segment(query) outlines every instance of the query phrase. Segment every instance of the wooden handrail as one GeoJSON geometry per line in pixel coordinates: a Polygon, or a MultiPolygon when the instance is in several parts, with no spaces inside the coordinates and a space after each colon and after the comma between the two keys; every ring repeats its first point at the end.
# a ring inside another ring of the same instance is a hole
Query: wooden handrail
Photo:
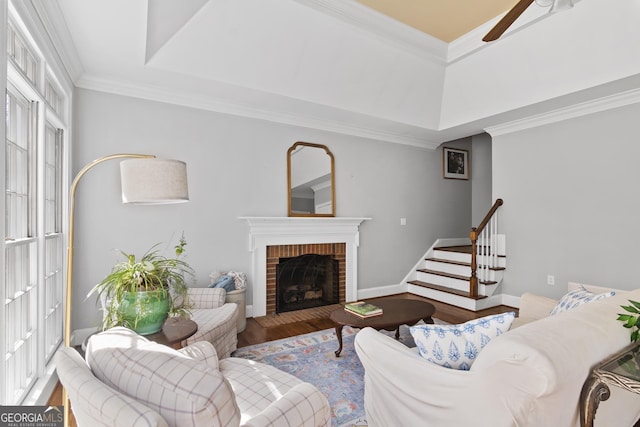
{"type": "Polygon", "coordinates": [[[477,234],[481,233],[483,229],[484,229],[491,218],[497,210],[499,207],[503,205],[503,200],[498,198],[482,221],[479,226],[475,228],[477,234]]]}
{"type": "Polygon", "coordinates": [[[503,203],[503,199],[497,199],[478,227],[473,227],[470,232],[470,237],[472,249],[471,254],[471,267],[470,288],[469,293],[471,297],[477,297],[478,295],[477,261],[477,241],[479,236],[491,219],[497,210],[503,203]]]}

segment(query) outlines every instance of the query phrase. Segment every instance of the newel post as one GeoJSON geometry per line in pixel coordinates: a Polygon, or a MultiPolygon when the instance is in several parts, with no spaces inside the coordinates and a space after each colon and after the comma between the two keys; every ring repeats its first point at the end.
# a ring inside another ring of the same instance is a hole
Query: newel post
{"type": "Polygon", "coordinates": [[[476,297],[478,294],[478,282],[476,270],[477,270],[477,239],[478,237],[477,230],[474,226],[470,231],[471,249],[471,267],[470,288],[469,293],[471,297],[476,297]]]}

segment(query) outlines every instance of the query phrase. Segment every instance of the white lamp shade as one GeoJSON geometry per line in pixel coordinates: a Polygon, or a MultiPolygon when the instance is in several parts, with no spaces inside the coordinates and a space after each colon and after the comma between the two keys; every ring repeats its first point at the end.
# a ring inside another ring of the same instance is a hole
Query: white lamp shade
{"type": "Polygon", "coordinates": [[[152,158],[127,159],[120,163],[121,174],[122,196],[123,203],[142,204],[166,204],[187,202],[189,200],[187,178],[186,163],[176,160],[152,158]]]}

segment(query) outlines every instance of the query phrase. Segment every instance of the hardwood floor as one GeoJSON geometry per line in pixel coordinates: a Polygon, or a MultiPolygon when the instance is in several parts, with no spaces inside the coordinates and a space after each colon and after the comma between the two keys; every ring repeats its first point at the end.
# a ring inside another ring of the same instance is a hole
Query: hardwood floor
{"type": "MultiPolygon", "coordinates": [[[[336,325],[328,318],[322,318],[265,328],[252,318],[248,318],[246,329],[238,335],[238,348],[317,331],[332,328],[336,325]]],[[[476,312],[472,312],[467,310],[411,294],[405,293],[396,295],[367,300],[374,302],[379,299],[390,298],[402,298],[423,300],[432,303],[436,309],[434,317],[453,324],[463,323],[469,320],[493,314],[514,311],[518,313],[517,309],[505,306],[500,306],[476,312]]],[[[62,405],[62,389],[59,382],[46,404],[51,405],[62,405]]],[[[76,423],[72,414],[69,426],[76,427],[76,423]]]]}
{"type": "MultiPolygon", "coordinates": [[[[238,347],[242,347],[317,331],[334,327],[335,325],[332,321],[327,318],[318,319],[299,322],[268,328],[262,328],[254,319],[250,318],[247,321],[247,327],[242,333],[238,335],[238,347]]],[[[407,293],[367,300],[374,302],[378,299],[391,298],[402,298],[423,300],[432,303],[436,309],[434,317],[438,318],[449,323],[456,324],[463,323],[471,319],[483,317],[488,315],[512,311],[519,312],[516,308],[505,306],[500,306],[491,308],[476,312],[469,311],[461,308],[407,293]]]]}

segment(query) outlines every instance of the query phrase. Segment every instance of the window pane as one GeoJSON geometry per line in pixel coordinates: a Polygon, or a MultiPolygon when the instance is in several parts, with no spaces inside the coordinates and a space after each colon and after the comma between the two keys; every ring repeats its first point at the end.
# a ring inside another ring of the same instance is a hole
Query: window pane
{"type": "Polygon", "coordinates": [[[48,124],[45,133],[45,169],[44,173],[45,179],[44,187],[45,191],[44,197],[45,211],[45,234],[49,234],[62,231],[60,222],[61,208],[61,195],[62,191],[61,180],[62,176],[61,171],[62,167],[60,154],[61,150],[60,145],[62,140],[59,137],[60,132],[48,124]]]}
{"type": "Polygon", "coordinates": [[[34,381],[36,371],[36,358],[34,357],[37,301],[36,282],[36,241],[8,245],[6,249],[6,263],[5,282],[7,286],[7,298],[5,302],[5,317],[4,322],[6,331],[5,338],[7,373],[6,405],[18,404],[26,394],[34,381]]]}
{"type": "Polygon", "coordinates": [[[6,223],[7,237],[14,240],[29,237],[31,212],[29,212],[30,204],[29,183],[31,172],[31,166],[29,162],[29,122],[30,102],[18,95],[7,93],[8,104],[6,108],[7,114],[7,133],[5,166],[7,175],[5,192],[6,196],[5,219],[6,223]]]}
{"type": "Polygon", "coordinates": [[[61,235],[47,237],[45,243],[46,262],[45,273],[45,346],[45,356],[47,360],[53,355],[53,352],[62,340],[63,318],[63,288],[64,282],[62,265],[63,263],[63,239],[61,235]]]}

